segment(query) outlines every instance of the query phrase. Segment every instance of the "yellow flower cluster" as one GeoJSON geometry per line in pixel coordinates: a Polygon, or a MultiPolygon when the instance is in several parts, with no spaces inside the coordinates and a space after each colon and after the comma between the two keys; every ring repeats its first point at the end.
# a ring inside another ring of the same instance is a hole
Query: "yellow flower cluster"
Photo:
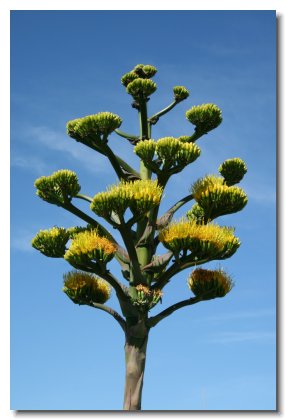
{"type": "Polygon", "coordinates": [[[206,299],[210,299],[218,297],[222,297],[226,295],[232,289],[233,285],[232,279],[230,277],[227,273],[220,269],[218,270],[207,270],[199,268],[194,270],[189,278],[188,283],[190,288],[195,296],[201,296],[206,299]]]}
{"type": "Polygon", "coordinates": [[[74,264],[81,264],[89,261],[93,261],[106,263],[112,259],[117,249],[116,245],[109,240],[105,237],[99,236],[97,230],[88,230],[78,233],[73,239],[70,248],[65,252],[64,258],[73,265],[74,264]]]}
{"type": "Polygon", "coordinates": [[[247,197],[245,193],[241,188],[234,186],[227,186],[224,182],[223,178],[211,175],[204,178],[200,179],[193,185],[192,190],[195,199],[199,205],[204,211],[207,216],[211,220],[219,216],[232,213],[237,212],[243,209],[247,203],[247,197]]]}
{"type": "Polygon", "coordinates": [[[110,298],[111,292],[111,288],[107,282],[92,274],[87,273],[79,271],[71,271],[64,275],[64,286],[63,291],[76,303],[88,303],[93,302],[100,303],[104,303],[110,298]]]}
{"type": "Polygon", "coordinates": [[[167,249],[170,249],[176,255],[182,250],[189,250],[197,256],[207,258],[205,257],[215,258],[226,258],[233,254],[240,245],[239,239],[234,236],[232,228],[224,227],[215,224],[199,225],[192,221],[182,219],[178,222],[174,222],[170,224],[159,233],[159,239],[167,249]]]}
{"type": "Polygon", "coordinates": [[[40,230],[32,240],[31,245],[36,249],[46,256],[55,258],[59,258],[63,257],[66,250],[66,245],[69,239],[69,232],[64,228],[54,227],[48,230],[40,230]]]}
{"type": "Polygon", "coordinates": [[[91,205],[91,210],[100,216],[110,219],[112,211],[121,216],[122,216],[129,207],[132,211],[140,214],[144,214],[150,210],[153,207],[159,204],[162,196],[163,190],[158,184],[157,180],[137,180],[130,182],[122,182],[109,188],[108,191],[96,194],[91,205]]]}
{"type": "Polygon", "coordinates": [[[76,196],[79,192],[81,187],[80,187],[76,173],[70,170],[60,170],[55,172],[48,176],[43,176],[37,179],[34,184],[37,189],[36,194],[45,201],[50,203],[59,205],[63,204],[67,201],[70,201],[72,197],[76,196]]]}

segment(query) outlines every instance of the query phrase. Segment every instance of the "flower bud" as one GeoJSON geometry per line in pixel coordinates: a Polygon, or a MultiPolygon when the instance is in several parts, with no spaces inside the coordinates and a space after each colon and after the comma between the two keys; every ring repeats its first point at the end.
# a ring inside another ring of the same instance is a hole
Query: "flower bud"
{"type": "Polygon", "coordinates": [[[123,75],[121,79],[121,82],[126,88],[128,84],[131,83],[131,82],[139,77],[134,71],[130,71],[132,72],[129,72],[123,75]]]}
{"type": "Polygon", "coordinates": [[[192,207],[186,214],[187,217],[190,222],[191,222],[195,221],[196,223],[201,224],[204,222],[205,218],[205,214],[203,208],[200,207],[198,203],[195,203],[192,207]]]}
{"type": "Polygon", "coordinates": [[[67,130],[67,134],[72,138],[76,139],[76,140],[80,141],[81,137],[75,130],[76,125],[80,122],[81,118],[78,118],[67,122],[66,128],[67,130]]]}
{"type": "Polygon", "coordinates": [[[180,148],[177,154],[176,159],[178,165],[184,167],[193,162],[199,157],[201,152],[199,147],[194,143],[183,143],[180,148]]]}
{"type": "Polygon", "coordinates": [[[144,65],[142,69],[146,77],[146,78],[150,78],[154,76],[157,72],[157,70],[154,66],[150,65],[144,65]]]}
{"type": "Polygon", "coordinates": [[[148,79],[152,77],[157,73],[157,69],[154,66],[150,65],[139,64],[134,67],[133,72],[139,77],[144,79],[148,79]]]}
{"type": "Polygon", "coordinates": [[[189,278],[188,283],[191,290],[196,297],[201,297],[204,299],[211,299],[219,297],[224,297],[228,293],[229,293],[233,286],[232,280],[228,274],[222,270],[207,270],[199,268],[194,270],[189,278]]]}
{"type": "Polygon", "coordinates": [[[36,194],[45,201],[50,202],[48,203],[59,205],[59,206],[71,201],[72,197],[74,197],[80,192],[80,187],[76,173],[72,171],[68,170],[60,170],[55,172],[49,176],[43,176],[37,179],[34,184],[37,189],[36,194]]]}
{"type": "Polygon", "coordinates": [[[110,298],[111,292],[111,288],[107,282],[94,275],[85,272],[77,271],[71,271],[64,275],[64,283],[63,292],[75,303],[82,304],[99,303],[103,304],[110,298]]]}
{"type": "Polygon", "coordinates": [[[66,245],[69,239],[69,234],[66,229],[62,228],[54,227],[48,230],[40,230],[32,240],[31,245],[36,249],[46,256],[54,258],[60,258],[64,256],[66,249],[66,245]]]}
{"type": "Polygon", "coordinates": [[[229,159],[224,161],[220,166],[218,170],[224,178],[225,179],[225,183],[229,186],[231,186],[240,182],[243,178],[247,171],[247,169],[246,165],[242,159],[238,158],[232,158],[234,159],[229,159]]]}
{"type": "Polygon", "coordinates": [[[189,97],[189,91],[183,86],[176,86],[173,88],[174,96],[175,100],[178,102],[182,101],[189,97]]]}
{"type": "Polygon", "coordinates": [[[145,162],[151,162],[154,156],[156,148],[156,143],[154,140],[150,139],[151,140],[143,140],[138,142],[134,148],[134,152],[145,162]]]}
{"type": "Polygon", "coordinates": [[[156,91],[157,87],[155,83],[152,80],[140,78],[138,78],[129,83],[126,89],[127,93],[128,93],[133,96],[134,99],[141,99],[141,98],[145,99],[149,96],[156,91]]]}
{"type": "Polygon", "coordinates": [[[216,105],[212,104],[202,104],[204,105],[194,106],[186,112],[186,117],[192,124],[196,126],[196,131],[202,134],[204,134],[214,129],[219,126],[222,121],[222,114],[220,109],[216,105]]]}
{"type": "Polygon", "coordinates": [[[164,161],[174,161],[176,156],[182,145],[176,138],[172,137],[165,137],[160,139],[159,139],[156,144],[156,152],[159,158],[164,161]]]}

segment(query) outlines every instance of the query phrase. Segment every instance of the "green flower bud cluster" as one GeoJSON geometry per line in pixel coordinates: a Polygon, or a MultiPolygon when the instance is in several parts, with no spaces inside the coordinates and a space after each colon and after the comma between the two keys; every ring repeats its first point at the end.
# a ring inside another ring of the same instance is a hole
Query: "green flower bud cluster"
{"type": "Polygon", "coordinates": [[[133,70],[140,78],[150,78],[154,76],[157,72],[157,68],[151,65],[149,65],[139,64],[135,66],[133,70]]]}
{"type": "Polygon", "coordinates": [[[160,202],[163,190],[158,184],[157,180],[138,180],[130,182],[121,182],[117,185],[111,186],[108,191],[96,194],[90,206],[91,210],[100,216],[110,220],[113,210],[118,216],[123,216],[128,207],[135,213],[144,215],[155,206],[159,204],[160,202]]]}
{"type": "Polygon", "coordinates": [[[200,207],[198,203],[195,203],[192,207],[186,214],[187,217],[189,221],[193,222],[194,221],[199,224],[200,224],[204,223],[205,219],[205,214],[204,210],[200,207]]]}
{"type": "Polygon", "coordinates": [[[136,286],[137,296],[136,298],[132,298],[132,304],[137,307],[143,311],[147,308],[148,309],[150,309],[156,305],[162,297],[163,293],[160,289],[152,289],[144,285],[140,284],[136,286]]]}
{"type": "Polygon", "coordinates": [[[119,128],[122,122],[121,118],[117,115],[109,112],[101,112],[99,113],[70,121],[67,124],[67,134],[71,137],[77,139],[78,141],[91,139],[95,141],[101,141],[101,137],[106,137],[116,129],[119,128]]]}
{"type": "Polygon", "coordinates": [[[104,304],[110,297],[111,293],[111,288],[107,282],[92,274],[87,273],[79,271],[71,271],[64,275],[64,284],[63,291],[74,303],[83,304],[90,304],[91,302],[104,304]]]}
{"type": "Polygon", "coordinates": [[[196,131],[200,133],[200,134],[204,134],[214,129],[219,126],[222,121],[222,114],[220,109],[216,105],[212,104],[203,104],[198,106],[194,106],[186,112],[186,117],[192,124],[196,126],[196,131]]]}
{"type": "Polygon", "coordinates": [[[129,83],[130,83],[136,79],[140,78],[139,77],[134,71],[132,71],[123,75],[121,79],[121,83],[126,87],[127,87],[129,83]]]}
{"type": "Polygon", "coordinates": [[[126,90],[128,94],[132,95],[134,99],[144,99],[146,100],[149,96],[155,92],[157,88],[156,83],[155,84],[152,80],[146,79],[138,78],[128,84],[126,90]]]}
{"type": "Polygon", "coordinates": [[[229,293],[233,286],[232,280],[228,274],[222,270],[207,270],[199,268],[194,270],[189,278],[188,283],[191,290],[196,297],[201,297],[204,299],[211,299],[219,297],[224,297],[228,293],[229,293]]]}
{"type": "Polygon", "coordinates": [[[234,236],[232,228],[218,226],[214,224],[200,225],[193,221],[183,219],[178,222],[173,222],[159,232],[159,241],[162,242],[165,247],[173,252],[175,256],[178,256],[181,251],[191,251],[197,258],[220,259],[225,259],[232,255],[237,250],[240,245],[239,239],[234,236]]]}
{"type": "Polygon", "coordinates": [[[80,187],[76,173],[72,171],[68,170],[60,170],[55,172],[49,176],[43,176],[37,179],[34,184],[37,189],[36,194],[45,201],[50,202],[48,203],[59,205],[59,206],[71,201],[72,197],[74,197],[80,192],[80,187]]]}
{"type": "Polygon", "coordinates": [[[145,140],[141,141],[135,146],[134,151],[144,162],[148,166],[152,161],[155,152],[164,165],[164,169],[168,169],[173,166],[182,168],[191,163],[198,158],[200,154],[200,150],[198,146],[193,143],[185,143],[175,138],[171,137],[166,137],[158,140],[157,142],[153,140],[145,140]]]}
{"type": "Polygon", "coordinates": [[[241,188],[233,186],[228,186],[224,184],[223,178],[212,176],[208,176],[199,180],[192,186],[192,192],[196,201],[203,210],[210,220],[220,216],[237,212],[244,208],[248,201],[247,196],[241,188]]]}
{"type": "Polygon", "coordinates": [[[156,143],[154,140],[150,139],[148,140],[142,140],[137,143],[134,148],[134,153],[136,153],[144,162],[148,163],[152,162],[154,155],[156,151],[156,143]]]}
{"type": "Polygon", "coordinates": [[[243,178],[247,171],[247,168],[245,163],[242,159],[238,158],[232,158],[234,159],[229,159],[224,161],[220,166],[218,170],[224,178],[225,180],[226,185],[231,186],[240,182],[243,178]]]}
{"type": "Polygon", "coordinates": [[[129,83],[130,83],[136,79],[140,78],[143,79],[148,79],[154,76],[157,72],[157,70],[154,66],[150,65],[138,64],[140,65],[136,65],[132,71],[127,73],[123,75],[121,79],[121,83],[126,87],[127,87],[129,83]]]}
{"type": "Polygon", "coordinates": [[[175,86],[173,89],[174,97],[177,102],[180,102],[184,100],[189,97],[189,91],[183,86],[175,86]]]}
{"type": "Polygon", "coordinates": [[[156,152],[159,158],[164,163],[168,166],[170,164],[174,166],[185,166],[190,163],[196,160],[200,155],[200,149],[196,144],[192,143],[184,143],[179,140],[175,138],[170,137],[166,137],[158,140],[156,144],[156,152]]]}
{"type": "Polygon", "coordinates": [[[40,230],[32,240],[31,245],[36,249],[46,256],[54,258],[59,258],[63,257],[66,251],[66,245],[69,239],[69,232],[64,228],[54,227],[48,230],[40,230]]]}
{"type": "Polygon", "coordinates": [[[72,265],[83,265],[87,264],[91,261],[93,261],[105,264],[110,261],[113,257],[117,249],[116,245],[109,240],[105,237],[99,236],[97,230],[86,230],[75,235],[73,239],[69,249],[65,252],[64,258],[72,265]]]}

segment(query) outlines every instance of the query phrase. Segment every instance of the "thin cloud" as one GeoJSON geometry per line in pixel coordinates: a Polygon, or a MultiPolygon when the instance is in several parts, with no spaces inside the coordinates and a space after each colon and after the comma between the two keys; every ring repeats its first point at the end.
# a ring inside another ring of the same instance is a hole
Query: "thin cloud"
{"type": "Polygon", "coordinates": [[[25,170],[31,171],[38,174],[42,174],[48,168],[45,162],[41,159],[35,156],[31,157],[32,156],[27,156],[15,155],[17,156],[12,156],[11,161],[11,167],[18,168],[25,170]]]}
{"type": "Polygon", "coordinates": [[[260,331],[262,332],[252,331],[241,331],[237,332],[231,331],[224,331],[226,332],[215,333],[217,334],[211,337],[207,341],[212,343],[223,344],[227,344],[243,342],[255,341],[274,340],[275,338],[275,332],[260,331]]]}
{"type": "Polygon", "coordinates": [[[33,251],[33,249],[31,245],[31,241],[34,236],[35,236],[35,232],[25,230],[25,231],[16,232],[11,235],[11,248],[14,250],[22,252],[29,252],[29,253],[33,251]]]}
{"type": "Polygon", "coordinates": [[[110,167],[105,157],[104,157],[82,145],[77,143],[76,141],[70,140],[67,136],[62,134],[62,133],[44,126],[33,126],[25,129],[25,138],[40,143],[47,148],[70,156],[81,163],[84,163],[84,167],[91,172],[96,173],[107,173],[110,171],[110,167]]]}
{"type": "Polygon", "coordinates": [[[263,310],[251,311],[243,311],[239,312],[229,313],[214,315],[198,319],[197,320],[197,321],[202,322],[218,322],[232,320],[249,319],[266,317],[270,317],[275,316],[275,310],[273,309],[261,309],[263,310]]]}

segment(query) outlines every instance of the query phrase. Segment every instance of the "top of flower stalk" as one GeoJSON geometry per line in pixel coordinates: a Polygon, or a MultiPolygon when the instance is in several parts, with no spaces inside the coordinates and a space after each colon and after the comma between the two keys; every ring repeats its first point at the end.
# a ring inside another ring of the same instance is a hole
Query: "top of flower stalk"
{"type": "Polygon", "coordinates": [[[72,197],[75,197],[79,192],[81,187],[80,187],[76,173],[72,171],[68,170],[60,170],[55,172],[49,176],[43,176],[37,179],[34,184],[37,189],[37,195],[44,200],[52,204],[61,205],[65,204],[71,201],[72,197]]]}
{"type": "Polygon", "coordinates": [[[194,270],[189,278],[188,283],[190,288],[196,297],[201,297],[204,299],[211,299],[219,297],[224,297],[228,293],[229,293],[233,286],[233,283],[231,278],[226,272],[221,269],[217,270],[207,270],[200,268],[194,270]]]}
{"type": "Polygon", "coordinates": [[[154,76],[157,72],[157,68],[151,65],[149,65],[139,64],[134,67],[133,72],[137,74],[139,78],[150,78],[154,76]]]}
{"type": "Polygon", "coordinates": [[[63,292],[75,303],[84,304],[88,304],[92,302],[104,304],[110,297],[111,293],[111,288],[107,282],[92,274],[80,271],[70,271],[64,275],[64,283],[63,292]]]}
{"type": "Polygon", "coordinates": [[[234,158],[232,159],[228,159],[223,162],[218,169],[221,174],[224,178],[225,179],[225,183],[229,186],[239,183],[243,178],[247,171],[247,168],[245,163],[242,159],[238,158],[234,158]]]}
{"type": "Polygon", "coordinates": [[[139,64],[135,66],[133,70],[123,75],[121,79],[121,83],[126,87],[127,87],[129,83],[130,83],[136,79],[140,78],[143,79],[148,79],[152,77],[156,74],[157,70],[154,66],[150,65],[139,64]]]}
{"type": "Polygon", "coordinates": [[[200,133],[205,134],[210,131],[214,129],[220,125],[222,121],[222,114],[220,109],[216,105],[212,104],[201,104],[203,105],[194,106],[186,112],[186,117],[192,124],[196,126],[196,131],[200,133]]]}
{"type": "Polygon", "coordinates": [[[93,137],[97,140],[100,140],[100,135],[107,136],[111,133],[116,129],[120,127],[122,120],[118,115],[108,112],[100,112],[100,113],[69,121],[67,124],[67,133],[69,136],[78,140],[84,139],[89,137],[93,137]]]}
{"type": "Polygon", "coordinates": [[[183,86],[175,86],[173,89],[175,101],[180,102],[184,100],[189,97],[189,91],[183,86]]]}

